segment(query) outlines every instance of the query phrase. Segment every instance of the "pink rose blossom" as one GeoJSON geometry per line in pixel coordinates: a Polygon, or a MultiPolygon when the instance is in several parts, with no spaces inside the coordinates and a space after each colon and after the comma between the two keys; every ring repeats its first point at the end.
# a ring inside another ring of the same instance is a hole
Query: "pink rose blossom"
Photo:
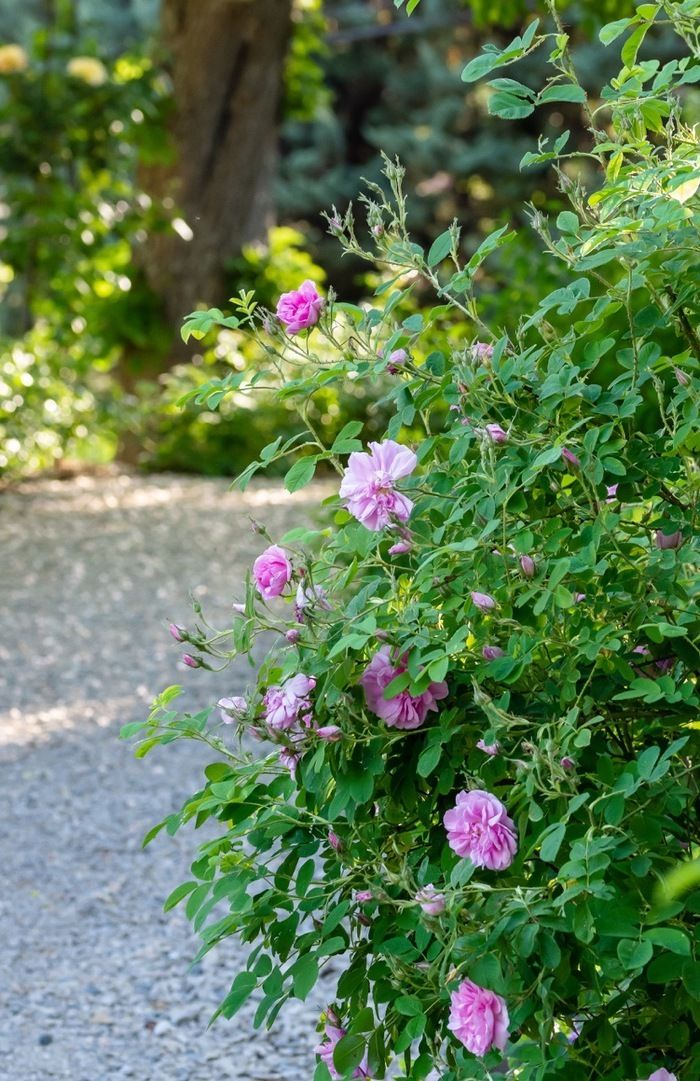
{"type": "Polygon", "coordinates": [[[520,557],[519,562],[522,571],[526,578],[530,578],[534,577],[536,570],[536,565],[531,556],[525,554],[520,557]]]}
{"type": "Polygon", "coordinates": [[[565,446],[562,446],[561,451],[561,455],[565,460],[568,463],[577,468],[582,464],[577,456],[565,446]]]}
{"type": "Polygon", "coordinates": [[[445,909],[445,898],[443,894],[438,892],[432,883],[430,883],[418,890],[415,898],[421,908],[427,915],[436,916],[441,914],[445,909]]]}
{"type": "Polygon", "coordinates": [[[315,284],[310,280],[305,280],[298,289],[282,294],[277,304],[276,315],[289,334],[295,334],[316,324],[319,318],[325,302],[318,292],[315,284]]]}
{"type": "Polygon", "coordinates": [[[505,656],[505,652],[501,648],[497,646],[485,645],[482,649],[482,655],[486,661],[491,661],[505,656]]]}
{"type": "Polygon", "coordinates": [[[676,1075],[671,1073],[665,1068],[662,1067],[651,1074],[647,1080],[648,1081],[677,1081],[676,1075]]]}
{"type": "Polygon", "coordinates": [[[496,600],[490,595],[476,591],[471,591],[471,597],[472,601],[477,608],[484,612],[488,612],[494,609],[497,605],[496,600]]]}
{"type": "MultiPolygon", "coordinates": [[[[325,1026],[324,1041],[315,1048],[315,1052],[325,1064],[333,1081],[337,1081],[342,1076],[335,1067],[333,1060],[333,1053],[338,1043],[346,1034],[346,1030],[339,1025],[338,1020],[334,1013],[329,1009],[325,1026]]],[[[357,1079],[370,1077],[367,1071],[367,1062],[365,1057],[362,1064],[355,1069],[352,1076],[357,1079]]]]}
{"type": "Polygon", "coordinates": [[[406,669],[403,663],[396,665],[391,661],[391,650],[389,646],[384,646],[375,655],[365,670],[360,682],[363,687],[368,707],[389,726],[401,729],[414,729],[420,727],[425,720],[428,712],[437,710],[437,701],[447,696],[448,690],[446,682],[433,682],[421,695],[415,696],[404,690],[386,701],[383,696],[384,690],[394,678],[406,669]]]}
{"type": "Polygon", "coordinates": [[[670,534],[665,534],[660,530],[656,530],[655,537],[655,544],[657,548],[661,550],[676,549],[682,545],[683,541],[683,536],[680,531],[676,531],[670,534]]]}
{"type": "Polygon", "coordinates": [[[223,723],[230,724],[240,720],[244,717],[247,712],[248,706],[245,697],[239,696],[232,696],[234,697],[222,698],[217,703],[223,723]]]}
{"type": "MultiPolygon", "coordinates": [[[[316,685],[315,679],[300,673],[288,679],[280,686],[275,685],[268,688],[263,700],[265,711],[265,721],[272,728],[285,730],[292,727],[298,720],[300,715],[307,714],[311,709],[309,695],[316,685]]],[[[307,720],[303,715],[301,720],[307,720]]]]}
{"type": "Polygon", "coordinates": [[[253,576],[258,590],[265,599],[270,599],[281,595],[292,576],[292,566],[284,550],[276,545],[271,545],[257,557],[253,565],[253,576]]]}
{"type": "Polygon", "coordinates": [[[457,1038],[472,1054],[482,1057],[493,1048],[503,1051],[508,1038],[509,1015],[504,999],[495,993],[478,985],[467,979],[461,983],[459,987],[451,996],[451,1010],[448,1026],[457,1038]]]}
{"type": "Polygon", "coordinates": [[[482,738],[476,743],[476,747],[489,756],[493,757],[498,755],[500,752],[500,745],[497,741],[487,745],[482,738]]]}
{"type": "Polygon", "coordinates": [[[322,726],[316,730],[316,733],[320,739],[329,742],[337,742],[342,739],[342,729],[336,725],[322,726]]]}
{"type": "Polygon", "coordinates": [[[416,454],[392,440],[387,440],[382,443],[369,443],[370,452],[352,452],[341,483],[339,494],[351,514],[367,528],[373,531],[379,531],[386,527],[392,520],[407,521],[413,508],[413,502],[396,490],[396,481],[411,474],[417,464],[416,454]]]}
{"type": "Polygon", "coordinates": [[[517,837],[515,827],[504,806],[495,796],[483,790],[461,791],[457,797],[456,806],[445,814],[443,821],[447,831],[449,845],[459,856],[469,858],[475,866],[496,870],[504,870],[511,864],[517,851],[517,837]]]}
{"type": "Polygon", "coordinates": [[[284,748],[279,753],[279,762],[288,769],[291,777],[294,779],[296,775],[296,770],[301,757],[299,754],[290,749],[284,748]]]}
{"type": "Polygon", "coordinates": [[[491,423],[486,425],[485,431],[492,442],[499,444],[505,443],[508,438],[508,434],[499,423],[491,423]]]}

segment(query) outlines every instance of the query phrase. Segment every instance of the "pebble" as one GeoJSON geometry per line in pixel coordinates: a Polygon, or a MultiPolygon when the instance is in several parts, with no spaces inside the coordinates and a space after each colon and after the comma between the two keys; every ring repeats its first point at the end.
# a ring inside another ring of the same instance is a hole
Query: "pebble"
{"type": "Polygon", "coordinates": [[[230,939],[190,968],[199,945],[180,908],[163,914],[163,899],[187,876],[196,842],[190,830],[173,839],[162,834],[144,851],[142,835],[198,788],[208,756],[193,744],[170,745],[139,762],[117,736],[121,724],[144,717],[151,696],[172,683],[184,685],[183,705],[192,710],[244,689],[251,670],[244,663],[219,674],[177,669],[180,652],[167,631],[167,621],[190,623],[189,592],[202,596],[213,622],[225,626],[245,575],[263,541],[248,528],[249,513],[265,523],[275,541],[289,528],[309,521],[328,488],[318,484],[291,497],[277,484],[260,482],[243,494],[229,491],[228,481],[164,475],[145,477],[116,473],[108,476],[32,481],[0,495],[0,810],[0,865],[11,888],[0,893],[0,969],[3,973],[0,1015],[0,1076],[15,1081],[162,1081],[297,1081],[314,1076],[317,1017],[332,993],[332,985],[317,988],[305,1003],[289,1002],[270,1032],[252,1030],[255,1002],[248,1003],[232,1021],[207,1022],[245,959],[246,950],[230,939]]]}

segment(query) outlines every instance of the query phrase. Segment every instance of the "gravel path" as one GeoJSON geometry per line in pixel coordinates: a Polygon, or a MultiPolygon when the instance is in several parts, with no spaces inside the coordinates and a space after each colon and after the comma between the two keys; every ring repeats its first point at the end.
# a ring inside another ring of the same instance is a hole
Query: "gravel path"
{"type": "Polygon", "coordinates": [[[204,758],[194,744],[162,748],[140,763],[117,737],[121,723],[142,717],[153,694],[175,681],[187,687],[186,703],[193,708],[243,688],[245,668],[217,676],[178,668],[179,652],[165,630],[165,618],[187,623],[191,590],[215,617],[226,618],[243,572],[261,548],[246,519],[250,513],[267,525],[273,537],[312,514],[320,496],[317,486],[292,499],[280,487],[258,485],[244,495],[229,492],[225,481],[163,476],[149,478],[116,476],[32,483],[0,497],[0,855],[3,885],[0,895],[0,1078],[10,1081],[215,1081],[311,1081],[316,1018],[325,998],[322,988],[305,1004],[290,1002],[272,1033],[251,1030],[252,1007],[206,1030],[207,1021],[241,965],[235,944],[227,943],[190,968],[197,944],[180,909],[163,915],[162,901],[185,876],[196,838],[189,832],[174,840],[161,835],[144,853],[142,835],[197,787],[204,758]]]}

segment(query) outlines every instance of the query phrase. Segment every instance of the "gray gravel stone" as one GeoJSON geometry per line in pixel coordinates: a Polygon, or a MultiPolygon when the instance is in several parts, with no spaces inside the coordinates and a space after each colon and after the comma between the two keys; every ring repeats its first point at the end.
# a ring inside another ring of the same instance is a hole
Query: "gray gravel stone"
{"type": "Polygon", "coordinates": [[[206,756],[193,744],[162,748],[140,763],[116,736],[122,723],[143,717],[152,695],[173,682],[185,685],[187,707],[198,708],[225,693],[240,693],[251,673],[244,664],[217,675],[178,668],[179,651],[166,631],[166,620],[188,623],[190,590],[224,626],[244,572],[261,547],[246,518],[251,513],[276,536],[309,518],[324,493],[319,485],[292,498],[275,484],[257,484],[244,495],[230,492],[226,481],[163,476],[145,478],[116,474],[107,477],[35,482],[0,496],[0,785],[2,891],[0,895],[0,1077],[12,1081],[204,1081],[222,1077],[245,1081],[305,1081],[313,1076],[316,1018],[333,988],[319,988],[306,1004],[290,1003],[271,1033],[252,1031],[253,1002],[231,1022],[206,1023],[241,965],[241,949],[229,941],[190,968],[198,944],[180,909],[163,915],[162,900],[186,875],[196,841],[191,833],[174,839],[162,835],[143,852],[142,835],[197,788],[206,756]]]}

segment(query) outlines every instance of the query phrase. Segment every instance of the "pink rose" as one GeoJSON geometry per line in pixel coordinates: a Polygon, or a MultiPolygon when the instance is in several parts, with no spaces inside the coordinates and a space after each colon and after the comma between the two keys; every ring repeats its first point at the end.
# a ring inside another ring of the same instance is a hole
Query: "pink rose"
{"type": "Polygon", "coordinates": [[[415,898],[424,912],[429,915],[434,916],[440,915],[445,909],[445,899],[444,895],[436,890],[431,882],[417,891],[415,898]]]}
{"type": "Polygon", "coordinates": [[[308,696],[317,683],[315,679],[300,673],[288,679],[280,686],[275,685],[270,687],[265,694],[263,701],[265,712],[265,721],[271,728],[285,730],[291,728],[299,719],[306,720],[312,707],[308,696]]]}
{"type": "Polygon", "coordinates": [[[396,490],[396,482],[411,473],[417,465],[416,454],[392,440],[387,440],[382,443],[369,443],[370,452],[352,452],[341,483],[339,494],[351,514],[367,528],[373,531],[380,531],[393,520],[407,522],[413,507],[412,501],[396,490]]]}
{"type": "Polygon", "coordinates": [[[310,280],[305,280],[298,289],[288,292],[281,295],[277,304],[276,315],[289,334],[295,334],[316,324],[319,318],[325,302],[318,292],[314,283],[310,280]]]}
{"type": "Polygon", "coordinates": [[[461,983],[459,987],[451,996],[451,1010],[448,1026],[457,1038],[472,1054],[482,1057],[493,1048],[503,1051],[509,1035],[509,1014],[504,999],[495,993],[478,985],[467,979],[461,983]]]}
{"type": "Polygon", "coordinates": [[[496,870],[504,870],[511,864],[517,851],[517,838],[515,826],[502,803],[493,795],[483,790],[461,791],[457,796],[456,806],[445,814],[443,819],[447,832],[449,845],[459,856],[469,858],[475,866],[496,870]]]}
{"type": "Polygon", "coordinates": [[[290,776],[294,779],[296,775],[296,770],[301,757],[299,754],[290,749],[284,748],[279,752],[279,762],[288,769],[290,776]]]}
{"type": "Polygon", "coordinates": [[[236,721],[240,721],[246,715],[248,707],[245,697],[239,696],[235,696],[221,699],[217,703],[223,723],[230,724],[236,721]]]}
{"type": "Polygon", "coordinates": [[[266,600],[281,595],[292,576],[292,566],[286,554],[282,548],[276,545],[271,545],[257,557],[253,565],[253,575],[258,591],[266,600]]]}
{"type": "Polygon", "coordinates": [[[363,673],[360,682],[364,690],[366,702],[370,710],[383,720],[387,725],[401,729],[414,729],[420,727],[425,720],[428,712],[437,710],[437,701],[445,697],[449,693],[445,682],[433,682],[422,695],[415,696],[404,690],[387,700],[383,697],[385,689],[396,676],[405,670],[405,665],[400,664],[396,666],[392,663],[390,646],[384,646],[375,655],[363,673]]]}

